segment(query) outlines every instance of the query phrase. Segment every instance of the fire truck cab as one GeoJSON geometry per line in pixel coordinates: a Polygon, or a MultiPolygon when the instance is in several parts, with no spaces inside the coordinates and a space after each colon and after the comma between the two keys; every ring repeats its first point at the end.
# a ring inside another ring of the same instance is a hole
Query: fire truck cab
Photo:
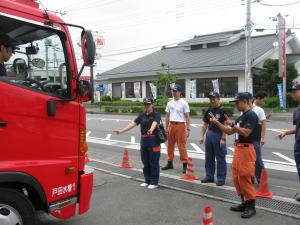
{"type": "Polygon", "coordinates": [[[85,165],[85,159],[88,149],[86,141],[86,120],[85,109],[81,103],[90,99],[91,89],[89,82],[80,80],[80,74],[85,66],[94,64],[95,46],[91,32],[79,26],[64,23],[58,16],[40,8],[36,0],[0,0],[0,35],[8,36],[15,47],[6,46],[0,42],[0,63],[4,64],[6,74],[0,74],[0,213],[0,225],[36,225],[36,211],[41,210],[61,219],[66,219],[76,214],[76,210],[80,214],[85,213],[89,208],[93,185],[93,170],[85,165]],[[68,29],[69,25],[81,29],[81,52],[84,63],[79,72],[77,68],[75,54],[68,29]],[[2,51],[13,50],[12,56],[5,60],[1,59],[2,51]]]}

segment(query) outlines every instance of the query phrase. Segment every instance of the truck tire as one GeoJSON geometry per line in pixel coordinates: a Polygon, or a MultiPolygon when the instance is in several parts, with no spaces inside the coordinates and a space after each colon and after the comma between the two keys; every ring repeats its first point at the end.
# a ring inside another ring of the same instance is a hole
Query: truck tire
{"type": "Polygon", "coordinates": [[[30,201],[23,193],[16,190],[5,188],[0,188],[0,224],[7,225],[37,225],[36,216],[34,208],[31,202],[30,201]]]}

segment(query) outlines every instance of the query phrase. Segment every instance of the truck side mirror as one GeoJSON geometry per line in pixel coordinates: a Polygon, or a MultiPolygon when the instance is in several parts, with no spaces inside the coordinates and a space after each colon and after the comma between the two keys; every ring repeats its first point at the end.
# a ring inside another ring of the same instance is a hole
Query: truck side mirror
{"type": "Polygon", "coordinates": [[[89,66],[94,64],[96,50],[95,45],[93,38],[92,32],[88,30],[81,32],[81,43],[82,53],[84,64],[85,66],[89,66]]]}
{"type": "Polygon", "coordinates": [[[81,97],[83,102],[90,101],[92,97],[92,87],[89,81],[83,80],[81,80],[80,83],[80,97],[81,97]]]}

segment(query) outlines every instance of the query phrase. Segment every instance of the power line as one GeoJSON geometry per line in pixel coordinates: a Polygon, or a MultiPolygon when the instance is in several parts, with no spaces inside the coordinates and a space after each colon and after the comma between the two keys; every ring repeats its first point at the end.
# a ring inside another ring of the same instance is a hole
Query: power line
{"type": "Polygon", "coordinates": [[[300,3],[300,1],[292,2],[293,3],[278,4],[272,4],[262,3],[261,0],[257,0],[257,4],[258,3],[265,6],[272,6],[270,7],[275,6],[276,7],[287,6],[292,5],[300,3]]]}

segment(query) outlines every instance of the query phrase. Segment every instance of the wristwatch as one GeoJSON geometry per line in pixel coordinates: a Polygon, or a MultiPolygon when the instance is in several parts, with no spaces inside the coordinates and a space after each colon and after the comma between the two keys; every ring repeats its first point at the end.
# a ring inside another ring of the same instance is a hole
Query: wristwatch
{"type": "Polygon", "coordinates": [[[235,125],[233,121],[230,126],[233,128],[235,125]]]}

